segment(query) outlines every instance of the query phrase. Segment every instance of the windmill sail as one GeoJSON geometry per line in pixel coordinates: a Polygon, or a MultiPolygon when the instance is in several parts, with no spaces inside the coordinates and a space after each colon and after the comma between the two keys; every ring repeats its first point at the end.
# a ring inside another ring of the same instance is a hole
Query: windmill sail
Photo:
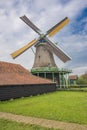
{"type": "Polygon", "coordinates": [[[47,45],[50,50],[59,58],[65,63],[66,62],[72,59],[61,49],[59,48],[61,47],[58,47],[54,44],[47,38],[46,37],[44,38],[47,42],[47,45]]]}
{"type": "Polygon", "coordinates": [[[33,24],[29,19],[29,17],[28,19],[25,15],[21,17],[20,18],[29,26],[36,32],[39,34],[40,34],[41,30],[37,27],[35,27],[37,26],[33,24]]]}
{"type": "Polygon", "coordinates": [[[60,22],[58,23],[49,30],[47,31],[47,35],[52,36],[54,35],[67,24],[68,24],[69,20],[67,17],[65,18],[60,22]]]}
{"type": "Polygon", "coordinates": [[[13,58],[14,59],[18,56],[24,52],[28,49],[35,44],[36,44],[37,40],[35,39],[33,40],[29,43],[23,47],[16,51],[11,54],[11,55],[13,58]]]}

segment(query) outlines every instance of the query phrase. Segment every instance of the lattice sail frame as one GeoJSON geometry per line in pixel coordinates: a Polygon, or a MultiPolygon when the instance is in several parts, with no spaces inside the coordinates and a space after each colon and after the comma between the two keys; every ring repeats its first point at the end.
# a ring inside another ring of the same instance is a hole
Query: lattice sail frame
{"type": "Polygon", "coordinates": [[[52,52],[53,53],[64,62],[66,62],[72,59],[71,58],[71,57],[66,54],[59,46],[57,46],[53,43],[51,43],[53,42],[49,40],[47,36],[51,36],[50,37],[54,35],[67,24],[69,23],[69,19],[67,17],[62,20],[62,21],[58,23],[46,32],[46,34],[42,34],[40,29],[29,20],[30,19],[26,17],[28,16],[23,15],[25,16],[20,17],[23,21],[37,33],[39,34],[39,38],[37,39],[32,40],[32,41],[23,47],[19,49],[11,54],[12,58],[14,59],[23,53],[28,49],[34,45],[39,44],[40,44],[41,39],[43,41],[44,40],[47,44],[47,46],[52,52]]]}

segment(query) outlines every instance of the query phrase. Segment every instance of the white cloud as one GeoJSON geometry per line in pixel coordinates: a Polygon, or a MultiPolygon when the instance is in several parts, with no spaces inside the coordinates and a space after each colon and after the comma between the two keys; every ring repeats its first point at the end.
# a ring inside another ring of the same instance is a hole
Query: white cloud
{"type": "Polygon", "coordinates": [[[77,74],[81,75],[87,72],[87,66],[83,66],[83,67],[72,68],[72,72],[73,74],[77,74]]]}

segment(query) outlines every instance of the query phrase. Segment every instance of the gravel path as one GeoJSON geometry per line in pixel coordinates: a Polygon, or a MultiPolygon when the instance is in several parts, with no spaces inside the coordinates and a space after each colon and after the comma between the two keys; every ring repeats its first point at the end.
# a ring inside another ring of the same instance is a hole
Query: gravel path
{"type": "Polygon", "coordinates": [[[50,120],[46,119],[38,118],[25,116],[12,114],[10,113],[0,112],[0,118],[8,119],[14,121],[18,122],[22,122],[26,124],[32,124],[39,125],[44,127],[57,129],[58,128],[62,130],[87,130],[87,125],[83,125],[72,123],[67,123],[59,121],[50,120]]]}

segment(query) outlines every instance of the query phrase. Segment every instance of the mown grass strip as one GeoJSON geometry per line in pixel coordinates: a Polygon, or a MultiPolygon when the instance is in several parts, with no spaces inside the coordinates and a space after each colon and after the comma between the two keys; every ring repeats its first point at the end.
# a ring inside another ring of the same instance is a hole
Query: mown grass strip
{"type": "MultiPolygon", "coordinates": [[[[0,119],[0,130],[55,130],[52,128],[47,128],[35,125],[31,125],[22,123],[14,122],[16,121],[11,121],[4,119],[0,119]]],[[[58,130],[60,129],[55,129],[58,130]]]]}

